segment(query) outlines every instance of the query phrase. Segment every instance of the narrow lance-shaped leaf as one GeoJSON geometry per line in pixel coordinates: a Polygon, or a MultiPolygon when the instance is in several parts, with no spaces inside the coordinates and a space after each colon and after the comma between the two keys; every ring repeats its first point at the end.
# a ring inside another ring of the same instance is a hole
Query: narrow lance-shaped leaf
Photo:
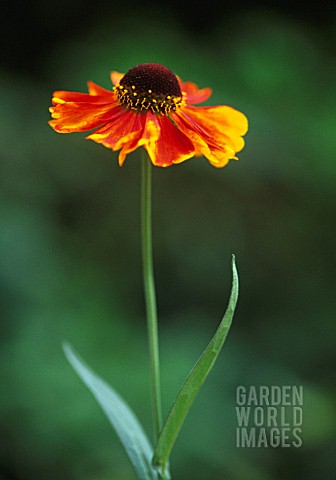
{"type": "Polygon", "coordinates": [[[224,343],[231,325],[238,297],[238,276],[235,263],[235,258],[233,254],[232,259],[232,272],[233,276],[231,293],[228,306],[223,318],[215,334],[207,347],[188,375],[177,396],[166,419],[158,440],[153,460],[153,464],[157,469],[161,475],[165,475],[171,451],[180,430],[190,408],[195,398],[216,360],[224,343]]]}
{"type": "Polygon", "coordinates": [[[157,480],[158,476],[151,463],[153,455],[153,449],[141,425],[133,412],[117,392],[116,392],[105,382],[89,369],[68,344],[64,344],[64,351],[68,360],[83,382],[88,387],[103,410],[118,436],[125,449],[128,456],[135,470],[139,480],[157,480]]]}

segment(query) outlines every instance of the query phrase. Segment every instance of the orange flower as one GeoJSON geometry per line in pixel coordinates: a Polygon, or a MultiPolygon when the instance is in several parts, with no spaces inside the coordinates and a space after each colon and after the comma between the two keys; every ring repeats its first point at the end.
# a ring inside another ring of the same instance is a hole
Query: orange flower
{"type": "Polygon", "coordinates": [[[55,91],[52,101],[53,105],[50,109],[53,120],[49,122],[53,129],[60,133],[80,132],[98,128],[86,138],[94,141],[114,150],[121,150],[119,154],[119,165],[123,164],[127,154],[142,146],[146,149],[153,164],[157,166],[165,167],[182,162],[194,156],[204,155],[214,167],[224,167],[230,159],[237,159],[236,154],[244,147],[244,141],[241,137],[247,132],[248,124],[245,115],[229,106],[196,107],[192,105],[206,101],[213,91],[209,88],[199,89],[193,82],[183,82],[168,69],[160,64],[148,63],[133,67],[124,75],[112,71],[111,79],[114,86],[113,91],[105,89],[92,82],[88,82],[89,94],[61,91],[55,91]]]}

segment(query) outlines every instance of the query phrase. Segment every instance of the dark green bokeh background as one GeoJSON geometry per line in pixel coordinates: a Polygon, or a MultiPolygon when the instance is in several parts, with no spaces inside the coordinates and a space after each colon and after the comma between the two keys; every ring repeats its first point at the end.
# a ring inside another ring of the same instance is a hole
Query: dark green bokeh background
{"type": "Polygon", "coordinates": [[[60,344],[67,339],[95,369],[125,397],[142,420],[147,431],[151,432],[147,351],[141,271],[139,220],[140,173],[139,151],[129,156],[122,170],[117,164],[117,154],[86,140],[82,134],[59,136],[47,125],[51,93],[57,89],[86,91],[86,80],[92,80],[109,89],[109,71],[123,71],[141,62],[162,62],[183,78],[215,89],[209,104],[228,104],[244,112],[251,122],[244,151],[224,169],[216,170],[202,157],[168,169],[155,169],[153,198],[155,262],[160,323],[164,406],[166,412],[184,378],[213,333],[226,306],[231,282],[230,257],[235,252],[241,281],[239,305],[225,349],[192,408],[172,454],[173,479],[277,480],[334,478],[335,390],[335,190],[336,114],[334,30],[335,18],[325,5],[309,13],[271,8],[262,3],[244,8],[230,2],[220,7],[211,1],[200,7],[151,3],[119,5],[100,0],[93,3],[40,2],[12,8],[4,26],[1,123],[1,315],[0,480],[133,480],[134,474],[123,451],[101,411],[64,359],[60,344]],[[303,448],[238,449],[235,445],[235,390],[238,385],[304,385],[303,448]]]}

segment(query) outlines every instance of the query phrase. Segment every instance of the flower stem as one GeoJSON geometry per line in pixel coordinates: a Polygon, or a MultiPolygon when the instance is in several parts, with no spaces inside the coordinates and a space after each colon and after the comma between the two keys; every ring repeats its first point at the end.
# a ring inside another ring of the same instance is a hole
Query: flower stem
{"type": "Polygon", "coordinates": [[[151,163],[147,155],[143,155],[142,164],[141,214],[142,252],[144,289],[146,308],[149,349],[150,357],[151,379],[152,412],[155,444],[157,442],[162,425],[161,387],[160,382],[159,349],[157,312],[155,288],[153,265],[151,208],[151,163]]]}

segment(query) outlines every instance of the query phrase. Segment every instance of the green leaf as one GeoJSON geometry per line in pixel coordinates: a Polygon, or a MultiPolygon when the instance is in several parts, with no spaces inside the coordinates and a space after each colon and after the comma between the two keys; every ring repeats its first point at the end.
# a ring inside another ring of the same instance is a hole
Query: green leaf
{"type": "Polygon", "coordinates": [[[233,254],[232,259],[232,270],[233,276],[231,293],[228,306],[223,318],[217,330],[209,344],[190,372],[180,390],[176,398],[166,419],[158,440],[153,460],[153,464],[157,469],[160,475],[164,475],[167,469],[170,454],[176,439],[189,410],[194,400],[202,385],[214,364],[220,352],[226,338],[231,325],[238,297],[238,276],[235,263],[235,258],[233,254]]]}
{"type": "Polygon", "coordinates": [[[151,463],[153,455],[153,449],[141,425],[133,412],[117,392],[116,392],[106,383],[88,368],[85,364],[74,351],[69,344],[64,344],[63,346],[66,357],[83,382],[88,387],[103,410],[118,436],[125,449],[128,456],[136,472],[138,479],[143,480],[157,480],[158,476],[151,463]]]}

